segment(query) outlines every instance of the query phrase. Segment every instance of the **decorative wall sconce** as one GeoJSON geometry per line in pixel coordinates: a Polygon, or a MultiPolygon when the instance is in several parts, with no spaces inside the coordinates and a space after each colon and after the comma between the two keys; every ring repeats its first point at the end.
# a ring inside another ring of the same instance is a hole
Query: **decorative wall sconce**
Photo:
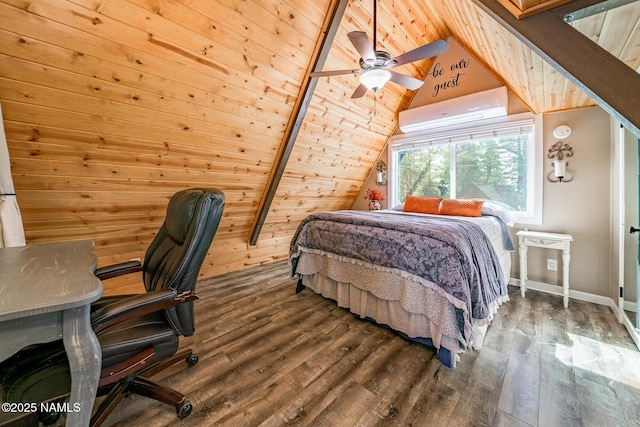
{"type": "MultiPolygon", "coordinates": [[[[551,165],[555,168],[547,175],[547,179],[551,182],[569,182],[574,179],[574,172],[567,168],[568,162],[564,159],[573,156],[572,147],[562,141],[558,141],[549,148],[547,158],[554,159],[551,165]]],[[[556,138],[563,139],[569,136],[572,130],[566,125],[563,125],[556,128],[553,133],[556,138]]]]}
{"type": "Polygon", "coordinates": [[[379,160],[376,166],[377,173],[376,184],[379,186],[387,185],[387,179],[386,174],[387,166],[385,162],[381,160],[379,160]]]}

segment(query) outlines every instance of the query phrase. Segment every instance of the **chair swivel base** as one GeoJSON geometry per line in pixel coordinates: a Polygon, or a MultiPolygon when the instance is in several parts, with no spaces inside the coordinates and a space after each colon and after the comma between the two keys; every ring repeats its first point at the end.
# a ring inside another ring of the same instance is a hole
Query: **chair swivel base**
{"type": "Polygon", "coordinates": [[[132,393],[151,398],[158,401],[175,406],[177,416],[181,419],[188,417],[192,411],[192,404],[187,400],[183,394],[171,388],[152,382],[149,378],[161,371],[175,364],[181,360],[185,360],[189,367],[195,366],[199,360],[196,354],[195,356],[190,348],[177,353],[171,358],[153,365],[139,373],[131,378],[124,378],[114,385],[110,386],[110,390],[98,407],[91,418],[90,426],[100,426],[115,408],[120,401],[125,397],[127,393],[132,393]]]}

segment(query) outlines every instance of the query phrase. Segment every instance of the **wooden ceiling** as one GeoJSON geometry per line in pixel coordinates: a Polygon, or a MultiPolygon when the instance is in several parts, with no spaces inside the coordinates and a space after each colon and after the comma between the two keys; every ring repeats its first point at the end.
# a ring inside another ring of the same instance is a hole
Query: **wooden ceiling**
{"type": "MultiPolygon", "coordinates": [[[[0,0],[0,95],[12,164],[12,171],[29,243],[83,239],[95,240],[100,265],[141,256],[163,218],[168,197],[179,188],[214,185],[225,192],[227,200],[223,221],[201,275],[207,276],[287,257],[289,242],[300,220],[313,211],[349,208],[397,124],[397,113],[408,106],[413,92],[389,83],[375,97],[370,92],[357,101],[349,98],[359,81],[355,75],[319,79],[256,246],[247,242],[307,74],[311,69],[326,18],[336,0],[31,0],[0,0]]],[[[536,114],[595,105],[589,97],[470,0],[378,0],[378,48],[394,56],[440,38],[453,37],[536,114]]],[[[624,13],[624,31],[600,16],[580,30],[629,64],[637,67],[639,59],[638,25],[639,1],[624,13]]],[[[372,0],[350,0],[332,45],[324,70],[359,68],[358,55],[347,38],[348,31],[372,31],[372,0]]],[[[429,59],[397,68],[399,72],[423,79],[434,61],[429,59]]],[[[109,287],[113,291],[127,291],[125,282],[109,287]]]]}
{"type": "Polygon", "coordinates": [[[570,23],[577,30],[635,70],[640,69],[640,2],[634,1],[615,8],[592,14],[586,14],[576,13],[571,16],[570,23]]]}
{"type": "Polygon", "coordinates": [[[570,0],[498,0],[506,9],[519,19],[526,18],[526,17],[572,1],[570,0]]]}

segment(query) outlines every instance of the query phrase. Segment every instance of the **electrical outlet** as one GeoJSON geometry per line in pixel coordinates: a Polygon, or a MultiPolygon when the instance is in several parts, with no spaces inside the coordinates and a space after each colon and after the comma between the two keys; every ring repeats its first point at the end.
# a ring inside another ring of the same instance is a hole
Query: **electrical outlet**
{"type": "Polygon", "coordinates": [[[557,260],[555,259],[547,259],[547,269],[551,271],[557,271],[557,260]]]}

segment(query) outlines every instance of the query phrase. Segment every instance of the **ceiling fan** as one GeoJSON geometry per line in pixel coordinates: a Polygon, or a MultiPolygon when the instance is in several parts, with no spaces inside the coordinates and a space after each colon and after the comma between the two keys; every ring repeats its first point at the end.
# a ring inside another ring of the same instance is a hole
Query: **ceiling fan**
{"type": "Polygon", "coordinates": [[[352,31],[347,34],[351,42],[361,56],[359,69],[313,72],[309,75],[313,77],[334,76],[348,74],[360,74],[359,79],[360,83],[350,98],[360,98],[369,90],[375,92],[382,88],[387,82],[391,81],[410,90],[416,90],[422,86],[423,81],[415,78],[392,71],[389,69],[441,54],[448,50],[448,43],[441,39],[427,44],[392,58],[388,52],[375,50],[376,43],[377,11],[377,1],[373,0],[373,43],[371,43],[366,33],[362,31],[352,31]]]}

